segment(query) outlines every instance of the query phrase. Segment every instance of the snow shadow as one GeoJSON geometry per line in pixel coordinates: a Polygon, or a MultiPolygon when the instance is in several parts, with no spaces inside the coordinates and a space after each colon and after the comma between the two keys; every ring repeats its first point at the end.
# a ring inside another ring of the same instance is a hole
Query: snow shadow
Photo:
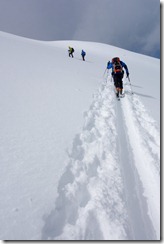
{"type": "Polygon", "coordinates": [[[92,238],[89,233],[92,232],[92,235],[97,236],[97,238],[101,238],[102,234],[95,216],[93,211],[88,209],[88,213],[85,218],[81,217],[80,211],[83,210],[84,212],[87,211],[85,208],[91,198],[88,188],[87,184],[88,178],[93,177],[96,173],[97,167],[99,163],[98,159],[94,159],[93,167],[89,167],[86,169],[82,162],[85,153],[82,147],[82,143],[80,139],[80,135],[76,135],[76,136],[73,142],[72,152],[69,156],[70,160],[66,169],[64,173],[60,179],[58,186],[58,197],[57,197],[54,210],[52,210],[48,216],[44,217],[45,224],[42,233],[42,240],[56,240],[54,239],[63,240],[76,240],[81,239],[92,238]],[[81,220],[85,222],[85,224],[81,225],[80,222],[81,220]],[[91,222],[94,220],[94,221],[91,228],[91,222]],[[81,230],[82,227],[85,230],[81,230]],[[68,233],[71,232],[72,234],[68,233]]]}
{"type": "Polygon", "coordinates": [[[157,99],[154,97],[149,95],[143,94],[136,92],[135,93],[136,95],[149,98],[152,99],[157,99]]]}

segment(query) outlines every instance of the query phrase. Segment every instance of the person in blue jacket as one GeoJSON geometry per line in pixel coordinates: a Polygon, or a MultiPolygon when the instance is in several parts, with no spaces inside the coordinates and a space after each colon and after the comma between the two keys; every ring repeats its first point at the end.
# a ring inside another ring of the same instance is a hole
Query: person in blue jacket
{"type": "Polygon", "coordinates": [[[82,49],[81,54],[83,61],[85,61],[86,52],[83,50],[82,49]]]}
{"type": "Polygon", "coordinates": [[[107,64],[107,70],[112,69],[112,74],[114,82],[114,84],[116,88],[116,96],[119,97],[119,94],[122,94],[123,86],[123,82],[122,80],[124,75],[124,71],[123,68],[125,69],[127,77],[129,77],[129,73],[127,65],[122,61],[121,61],[119,57],[116,57],[112,59],[112,62],[109,61],[107,64]]]}

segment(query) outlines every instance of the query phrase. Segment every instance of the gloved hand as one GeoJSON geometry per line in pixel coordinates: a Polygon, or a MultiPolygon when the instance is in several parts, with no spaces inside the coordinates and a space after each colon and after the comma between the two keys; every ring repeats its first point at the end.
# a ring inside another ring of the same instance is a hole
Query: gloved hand
{"type": "Polygon", "coordinates": [[[128,72],[126,77],[128,78],[129,77],[129,73],[128,72]]]}

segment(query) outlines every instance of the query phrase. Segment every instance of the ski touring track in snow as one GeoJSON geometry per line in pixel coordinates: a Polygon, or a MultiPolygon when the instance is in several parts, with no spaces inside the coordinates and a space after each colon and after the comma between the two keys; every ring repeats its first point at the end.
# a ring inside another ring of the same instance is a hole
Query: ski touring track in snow
{"type": "Polygon", "coordinates": [[[84,125],[81,133],[77,134],[73,140],[72,147],[68,154],[69,159],[65,171],[60,179],[58,187],[58,196],[56,200],[55,209],[43,218],[45,223],[42,232],[42,240],[156,240],[160,238],[160,147],[159,135],[155,121],[149,116],[145,108],[139,98],[136,94],[132,95],[130,86],[128,83],[124,85],[125,91],[125,97],[117,101],[113,89],[113,84],[108,77],[93,97],[93,101],[88,111],[84,113],[84,125]]]}

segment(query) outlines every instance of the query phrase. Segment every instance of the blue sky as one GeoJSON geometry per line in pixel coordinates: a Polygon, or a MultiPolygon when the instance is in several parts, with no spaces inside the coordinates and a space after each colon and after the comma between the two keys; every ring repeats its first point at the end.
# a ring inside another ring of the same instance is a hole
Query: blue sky
{"type": "Polygon", "coordinates": [[[160,0],[77,0],[0,0],[0,31],[3,31],[30,38],[42,40],[76,40],[91,41],[105,43],[129,50],[158,58],[160,57],[160,0]]]}

